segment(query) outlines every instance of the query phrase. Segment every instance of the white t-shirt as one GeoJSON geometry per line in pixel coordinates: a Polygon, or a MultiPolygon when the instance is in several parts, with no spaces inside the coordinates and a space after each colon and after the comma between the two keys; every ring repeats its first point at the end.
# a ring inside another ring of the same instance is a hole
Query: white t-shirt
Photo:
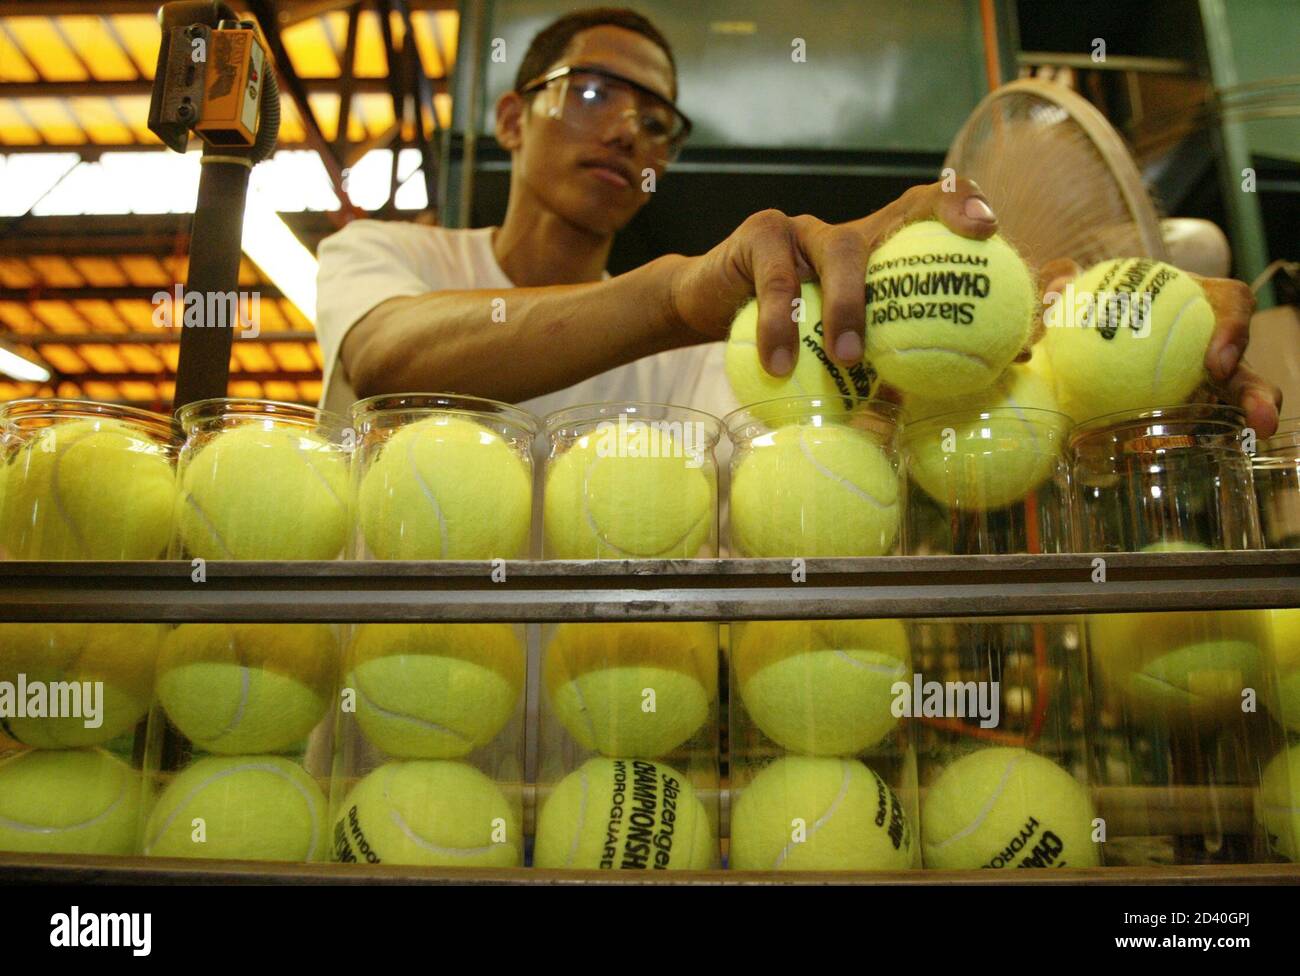
{"type": "MultiPolygon", "coordinates": [[[[445,290],[509,289],[515,287],[496,262],[491,243],[493,228],[451,229],[400,222],[357,220],[319,244],[319,259],[317,332],[324,362],[322,407],[345,416],[357,398],[339,358],[342,343],[350,328],[371,310],[388,299],[445,290]]],[[[739,406],[724,377],[722,342],[669,350],[609,370],[567,388],[517,404],[538,417],[569,406],[624,401],[668,403],[696,408],[719,417],[739,406]]],[[[455,392],[431,390],[414,392],[455,392]]]]}

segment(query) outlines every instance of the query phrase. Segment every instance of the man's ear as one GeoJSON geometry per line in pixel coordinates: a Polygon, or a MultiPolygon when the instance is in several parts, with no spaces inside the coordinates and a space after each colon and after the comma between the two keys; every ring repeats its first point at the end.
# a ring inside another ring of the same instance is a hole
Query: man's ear
{"type": "Polygon", "coordinates": [[[527,110],[527,101],[515,91],[507,91],[500,96],[496,104],[495,121],[495,133],[497,141],[501,148],[509,152],[515,152],[522,144],[522,130],[524,115],[527,110]]]}

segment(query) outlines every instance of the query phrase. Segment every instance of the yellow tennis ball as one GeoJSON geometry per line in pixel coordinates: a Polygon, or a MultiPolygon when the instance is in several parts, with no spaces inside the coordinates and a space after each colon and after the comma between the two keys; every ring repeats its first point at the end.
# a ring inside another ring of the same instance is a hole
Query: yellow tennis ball
{"type": "Polygon", "coordinates": [[[130,854],[134,851],[141,809],[142,784],[138,773],[122,761],[99,749],[77,750],[35,750],[18,753],[0,761],[0,850],[27,853],[130,854]]]}
{"type": "Polygon", "coordinates": [[[1045,318],[1047,328],[1043,343],[1052,365],[1062,410],[1078,422],[1113,412],[1185,403],[1207,376],[1204,360],[1215,324],[1215,314],[1198,282],[1170,265],[1147,259],[1109,260],[1090,269],[1066,289],[1058,306],[1048,308],[1045,318]]]}
{"type": "Polygon", "coordinates": [[[702,623],[561,623],[546,649],[542,672],[550,706],[562,724],[583,748],[596,750],[608,756],[651,758],[666,755],[690,739],[708,719],[717,696],[717,625],[702,623]]]}
{"type": "Polygon", "coordinates": [[[144,853],[149,856],[306,862],[324,859],[328,849],[326,800],[318,784],[299,764],[274,756],[225,756],[201,758],[175,777],[159,797],[148,818],[144,834],[144,853]]]}
{"type": "Polygon", "coordinates": [[[6,694],[0,689],[0,725],[15,739],[33,747],[53,749],[82,747],[104,743],[134,728],[145,717],[152,700],[155,670],[165,627],[153,624],[24,623],[0,625],[0,680],[13,688],[14,701],[5,702],[6,694]]]}
{"type": "Polygon", "coordinates": [[[107,419],[89,419],[56,424],[42,429],[19,449],[8,465],[4,505],[0,512],[0,538],[13,559],[67,560],[71,559],[118,560],[159,559],[166,555],[175,500],[175,478],[167,447],[129,424],[107,419]]]}
{"type": "Polygon", "coordinates": [[[1016,250],[998,235],[982,241],[961,237],[933,219],[905,226],[872,253],[866,270],[866,354],[883,382],[903,392],[929,396],[970,394],[992,385],[1025,346],[1036,312],[1037,284],[1016,250]]]}
{"type": "Polygon", "coordinates": [[[1300,731],[1300,609],[1275,609],[1266,611],[1271,629],[1272,664],[1277,678],[1280,701],[1280,718],[1287,727],[1294,731],[1300,731]]]}
{"type": "Polygon", "coordinates": [[[903,404],[910,422],[905,428],[903,452],[908,477],[943,506],[993,510],[1025,498],[1058,470],[1063,440],[1070,422],[1056,412],[1058,407],[1049,378],[1026,365],[1011,365],[993,386],[973,394],[945,399],[906,394],[903,404]]]}
{"type": "Polygon", "coordinates": [[[734,467],[730,499],[730,517],[733,547],[749,557],[816,557],[885,555],[898,536],[900,480],[892,462],[869,435],[843,425],[793,424],[755,437],[734,467]]]}
{"type": "Polygon", "coordinates": [[[791,309],[791,320],[798,328],[797,358],[793,371],[785,377],[775,377],[764,370],[758,357],[757,343],[758,301],[753,299],[741,309],[732,323],[725,351],[725,371],[736,399],[742,406],[776,398],[801,396],[840,397],[849,405],[870,398],[877,384],[875,372],[866,360],[847,368],[834,363],[826,352],[822,315],[822,293],[818,282],[804,282],[801,287],[801,305],[791,309]]]}
{"type": "Polygon", "coordinates": [[[348,684],[356,691],[356,718],[367,739],[389,756],[407,758],[440,759],[461,757],[492,741],[513,717],[525,682],[526,651],[515,629],[507,624],[483,624],[365,624],[358,627],[348,650],[348,684]]]}
{"type": "Polygon", "coordinates": [[[349,528],[349,478],[347,457],[342,451],[311,432],[249,424],[222,432],[203,445],[183,466],[177,520],[184,554],[209,559],[270,560],[327,560],[341,555],[349,528]]]}
{"type": "Polygon", "coordinates": [[[1087,788],[1054,762],[1023,749],[996,746],[970,753],[946,767],[923,795],[921,809],[924,864],[928,869],[1090,867],[1100,864],[1099,848],[1092,840],[1094,811],[1087,788]]]}
{"type": "Polygon", "coordinates": [[[730,867],[741,870],[899,870],[911,868],[914,862],[914,834],[899,798],[877,774],[855,759],[789,756],[767,765],[742,791],[731,812],[730,867]]]}
{"type": "Polygon", "coordinates": [[[544,532],[549,556],[560,559],[635,558],[695,558],[712,539],[716,525],[716,486],[709,446],[686,432],[695,428],[688,421],[679,432],[644,421],[609,422],[580,437],[551,463],[544,492],[544,532]]]}
{"type": "Polygon", "coordinates": [[[895,682],[910,682],[910,654],[906,631],[898,619],[750,622],[736,625],[732,655],[739,691],[747,712],[764,734],[786,749],[809,755],[852,756],[882,741],[899,722],[892,708],[895,682]]]}
{"type": "Polygon", "coordinates": [[[1256,819],[1267,838],[1270,849],[1279,856],[1291,861],[1300,861],[1300,745],[1294,745],[1275,756],[1266,766],[1262,775],[1255,806],[1256,819]]]}
{"type": "Polygon", "coordinates": [[[337,663],[337,645],[332,629],[322,624],[235,624],[184,624],[169,633],[163,643],[158,665],[157,696],[172,723],[198,748],[218,754],[270,753],[284,750],[300,742],[323,719],[334,685],[337,663]]]}
{"type": "MultiPolygon", "coordinates": [[[[1161,724],[1207,723],[1241,714],[1245,689],[1266,690],[1263,681],[1269,642],[1269,619],[1264,611],[1183,611],[1151,613],[1095,614],[1087,617],[1088,652],[1095,681],[1123,706],[1133,719],[1161,724]]],[[[1148,545],[1143,551],[1206,551],[1195,543],[1167,542],[1148,545]]]]}
{"type": "Polygon", "coordinates": [[[497,784],[471,765],[449,761],[415,760],[381,765],[357,783],[345,801],[333,829],[334,860],[349,863],[382,863],[452,867],[512,867],[521,864],[522,838],[515,810],[497,784]]]}
{"type": "Polygon", "coordinates": [[[717,847],[706,811],[691,783],[674,768],[650,760],[599,757],[590,759],[559,782],[542,806],[535,837],[534,866],[541,868],[628,870],[702,870],[716,865],[717,847]]]}
{"type": "Polygon", "coordinates": [[[472,421],[450,417],[438,417],[411,424],[392,434],[366,468],[357,495],[359,521],[368,549],[379,559],[419,560],[517,558],[527,549],[531,522],[532,486],[530,471],[519,455],[497,432],[472,421]]]}

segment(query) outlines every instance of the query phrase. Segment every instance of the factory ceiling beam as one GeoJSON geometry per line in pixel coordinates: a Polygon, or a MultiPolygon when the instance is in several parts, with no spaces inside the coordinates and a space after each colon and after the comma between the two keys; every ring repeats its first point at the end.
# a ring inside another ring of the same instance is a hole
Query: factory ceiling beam
{"type": "MultiPolygon", "coordinates": [[[[11,294],[19,294],[27,301],[61,301],[65,302],[86,301],[150,301],[158,291],[170,292],[172,286],[144,286],[64,288],[60,287],[47,287],[39,284],[31,287],[11,289],[11,294]]],[[[284,296],[277,287],[267,284],[247,286],[244,290],[258,295],[260,300],[279,300],[284,296]]]]}
{"type": "MultiPolygon", "coordinates": [[[[164,0],[0,0],[0,17],[33,16],[56,16],[141,14],[154,15],[164,0]]],[[[354,0],[303,0],[292,2],[281,0],[276,5],[276,19],[284,27],[341,9],[346,9],[354,0]]],[[[438,11],[459,9],[456,0],[411,0],[412,9],[419,11],[438,11]]],[[[237,2],[233,5],[238,9],[243,5],[237,2]]]]}
{"type": "Polygon", "coordinates": [[[164,0],[0,0],[0,17],[35,16],[70,16],[130,14],[141,14],[154,15],[164,0]]]}
{"type": "MultiPolygon", "coordinates": [[[[69,382],[81,385],[101,382],[113,384],[128,382],[170,382],[176,377],[172,370],[159,370],[152,373],[142,372],[100,372],[89,370],[83,373],[61,373],[47,385],[56,385],[61,382],[69,382]]],[[[312,369],[301,371],[277,370],[273,371],[241,372],[235,368],[230,371],[230,382],[286,382],[297,383],[319,379],[319,370],[313,365],[312,369]]]]}
{"type": "MultiPolygon", "coordinates": [[[[123,97],[152,95],[152,82],[146,79],[139,80],[14,82],[0,82],[0,98],[91,97],[123,97]]],[[[297,80],[305,93],[342,94],[347,83],[341,78],[308,78],[297,80]]],[[[387,94],[389,90],[387,81],[384,77],[374,78],[355,78],[351,83],[351,90],[358,94],[387,94]]],[[[447,90],[447,79],[430,79],[430,87],[435,92],[443,95],[447,90]]]]}
{"type": "MultiPolygon", "coordinates": [[[[358,0],[303,0],[299,2],[287,3],[282,0],[277,5],[279,9],[278,16],[281,26],[289,26],[307,19],[346,9],[352,6],[358,0]]],[[[413,11],[458,11],[458,0],[410,0],[413,11]]]]}
{"type": "MultiPolygon", "coordinates": [[[[105,334],[97,333],[62,334],[48,333],[33,335],[6,333],[5,338],[10,342],[35,348],[54,345],[82,346],[89,345],[111,346],[132,345],[175,345],[179,343],[179,335],[168,331],[160,330],[158,332],[105,334]]],[[[294,342],[298,343],[315,341],[315,334],[311,332],[295,331],[264,331],[255,336],[246,336],[236,332],[235,344],[252,342],[261,344],[283,342],[294,342]]]]}
{"type": "MultiPolygon", "coordinates": [[[[342,162],[322,132],[309,101],[309,89],[297,74],[283,41],[280,24],[272,0],[243,0],[246,6],[259,23],[273,59],[282,92],[287,92],[294,103],[304,129],[308,146],[318,154],[330,179],[332,188],[346,211],[351,211],[353,216],[361,216],[361,211],[352,204],[346,190],[346,179],[342,162]]],[[[331,216],[340,227],[349,219],[344,213],[338,212],[331,216]]]]}
{"type": "MultiPolygon", "coordinates": [[[[26,258],[38,254],[54,254],[69,258],[81,256],[147,254],[158,256],[184,255],[192,214],[125,215],[38,216],[25,221],[23,234],[0,235],[0,257],[26,258]]],[[[318,238],[332,232],[334,226],[324,212],[282,213],[282,218],[309,248],[313,248],[318,238]]]]}

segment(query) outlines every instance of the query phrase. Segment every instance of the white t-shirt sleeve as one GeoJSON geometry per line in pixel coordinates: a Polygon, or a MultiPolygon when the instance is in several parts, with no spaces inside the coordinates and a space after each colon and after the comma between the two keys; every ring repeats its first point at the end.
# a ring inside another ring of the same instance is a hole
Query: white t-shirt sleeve
{"type": "Polygon", "coordinates": [[[352,222],[339,232],[323,240],[318,247],[317,314],[317,335],[326,369],[339,368],[338,358],[343,341],[351,327],[375,307],[392,298],[415,296],[434,290],[428,279],[429,261],[419,247],[419,238],[409,233],[407,227],[389,222],[361,219],[352,222]]]}

